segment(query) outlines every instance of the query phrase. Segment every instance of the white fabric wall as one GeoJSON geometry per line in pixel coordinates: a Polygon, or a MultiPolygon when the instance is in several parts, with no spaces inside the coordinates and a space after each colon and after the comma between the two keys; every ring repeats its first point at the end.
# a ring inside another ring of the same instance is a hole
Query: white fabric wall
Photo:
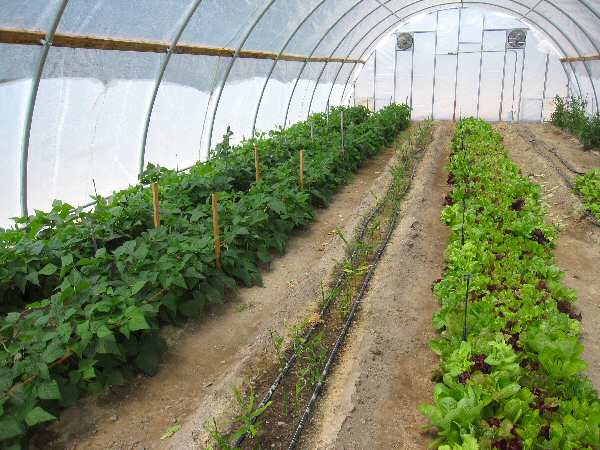
{"type": "MultiPolygon", "coordinates": [[[[420,14],[400,27],[395,32],[414,32],[414,50],[396,51],[395,34],[388,35],[370,56],[369,60],[356,79],[358,103],[373,105],[373,90],[377,98],[377,107],[385,105],[393,95],[394,65],[394,53],[396,52],[396,99],[401,102],[411,98],[410,79],[413,70],[413,118],[420,119],[431,117],[444,120],[468,116],[478,116],[490,120],[504,120],[540,121],[544,103],[543,118],[548,119],[553,110],[554,95],[566,95],[567,78],[561,65],[557,50],[537,32],[528,30],[526,50],[510,50],[505,54],[506,31],[484,31],[483,47],[481,39],[484,22],[486,30],[504,28],[527,28],[525,23],[503,13],[473,7],[420,14]],[[542,100],[547,54],[549,58],[545,97],[542,100]],[[377,58],[376,84],[374,89],[373,60],[377,58]],[[437,20],[437,52],[435,40],[436,16],[437,20]],[[479,89],[479,70],[481,62],[481,84],[479,89]],[[460,46],[459,41],[459,16],[460,20],[460,46]],[[434,64],[435,68],[435,92],[434,87],[434,64]],[[478,92],[480,90],[478,111],[478,92]]],[[[585,92],[591,92],[591,86],[582,86],[585,92]]],[[[580,84],[585,80],[579,69],[580,84]]]]}
{"type": "MultiPolygon", "coordinates": [[[[169,61],[150,116],[151,98],[166,54],[56,48],[50,47],[36,98],[32,96],[33,80],[44,52],[40,45],[0,45],[0,129],[2,165],[0,169],[0,227],[11,224],[8,218],[19,214],[22,207],[48,209],[54,197],[76,204],[86,203],[93,192],[93,179],[99,193],[106,194],[136,182],[143,149],[146,161],[182,168],[207,155],[212,122],[212,145],[218,143],[227,126],[232,126],[234,143],[251,133],[261,89],[267,82],[255,125],[258,132],[302,120],[311,112],[323,110],[327,104],[373,102],[373,64],[310,63],[277,61],[270,79],[265,79],[274,62],[174,54],[169,61]],[[31,97],[34,101],[30,140],[23,139],[27,131],[27,110],[31,97]],[[28,174],[24,204],[20,200],[22,164],[28,174]],[[145,148],[142,141],[148,117],[149,125],[145,148]],[[356,100],[352,85],[358,72],[356,100]],[[233,61],[232,69],[225,80],[226,70],[233,61]],[[220,102],[213,117],[211,107],[220,102]]],[[[183,29],[184,20],[197,0],[10,0],[1,0],[0,27],[48,31],[56,21],[58,32],[172,42],[181,28],[180,43],[292,53],[302,55],[347,57],[365,59],[378,47],[378,65],[376,85],[377,107],[385,105],[395,96],[397,101],[410,100],[410,68],[413,63],[411,53],[397,53],[396,90],[393,81],[394,50],[388,35],[401,23],[404,30],[434,30],[436,16],[428,13],[453,6],[447,0],[202,0],[183,29]]],[[[513,26],[513,16],[525,16],[525,25],[543,32],[530,34],[521,102],[513,101],[513,88],[520,85],[522,56],[508,55],[502,118],[509,121],[520,109],[522,120],[537,120],[542,103],[539,78],[547,53],[574,56],[600,53],[600,0],[493,0],[485,4],[497,12],[489,15],[488,26],[513,26]]],[[[417,119],[432,115],[433,34],[417,34],[412,95],[417,119]]],[[[457,57],[446,55],[437,57],[434,117],[449,118],[454,114],[454,82],[457,57]]],[[[476,114],[477,53],[459,55],[456,109],[458,115],[476,114]]],[[[568,64],[570,90],[588,97],[590,111],[595,111],[594,90],[600,91],[598,61],[568,64]]],[[[481,111],[485,118],[498,118],[499,88],[498,55],[485,56],[481,111]]],[[[456,47],[458,33],[457,10],[440,12],[438,52],[447,52],[456,47]]],[[[462,1],[461,40],[479,41],[482,17],[476,2],[462,1]]],[[[565,92],[566,79],[555,56],[551,58],[547,97],[565,92]]],[[[502,45],[502,38],[486,35],[486,46],[502,45]]],[[[460,44],[460,51],[474,51],[477,44],[460,44]]],[[[551,100],[544,100],[544,115],[551,113],[551,100]]]]}

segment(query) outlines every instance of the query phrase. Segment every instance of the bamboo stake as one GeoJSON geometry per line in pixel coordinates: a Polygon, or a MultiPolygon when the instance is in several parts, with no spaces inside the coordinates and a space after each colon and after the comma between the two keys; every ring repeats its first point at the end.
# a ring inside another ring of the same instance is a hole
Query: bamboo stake
{"type": "Polygon", "coordinates": [[[340,124],[341,142],[341,147],[343,153],[344,151],[344,120],[343,109],[340,113],[340,124]]]}
{"type": "Polygon", "coordinates": [[[160,227],[159,209],[158,182],[153,182],[151,186],[153,199],[153,219],[155,229],[160,227]]]}
{"type": "Polygon", "coordinates": [[[299,171],[300,179],[300,188],[303,189],[304,185],[304,152],[302,148],[300,151],[299,157],[300,155],[300,173],[299,171]]]}
{"type": "Polygon", "coordinates": [[[572,57],[568,57],[560,58],[561,63],[562,62],[582,62],[589,61],[600,60],[600,54],[593,54],[595,55],[591,55],[572,57]]]}
{"type": "Polygon", "coordinates": [[[216,265],[219,270],[221,270],[221,244],[219,236],[219,225],[218,204],[217,193],[212,193],[212,202],[213,224],[214,246],[215,249],[216,265]]]}
{"type": "Polygon", "coordinates": [[[257,183],[260,179],[260,174],[259,157],[259,153],[256,144],[254,144],[254,148],[255,166],[255,177],[257,183]]]}

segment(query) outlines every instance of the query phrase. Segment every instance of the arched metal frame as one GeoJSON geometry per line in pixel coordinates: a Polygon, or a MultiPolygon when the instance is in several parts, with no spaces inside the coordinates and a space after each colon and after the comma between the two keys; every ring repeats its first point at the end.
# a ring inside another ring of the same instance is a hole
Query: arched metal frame
{"type": "MultiPolygon", "coordinates": [[[[367,50],[383,36],[388,30],[402,22],[429,9],[439,9],[445,6],[454,6],[458,2],[448,2],[423,8],[410,14],[388,27],[382,32],[367,46],[367,50]]],[[[530,22],[536,30],[538,30],[554,43],[564,57],[566,52],[560,43],[551,36],[542,31],[542,29],[537,22],[527,17],[523,19],[530,22]]],[[[510,12],[516,15],[520,15],[519,12],[511,8],[498,6],[489,2],[468,2],[469,5],[482,5],[489,6],[510,12]]],[[[369,33],[392,15],[391,14],[375,25],[367,34],[362,36],[357,43],[348,54],[349,56],[354,49],[361,41],[365,39],[368,33],[369,33]]],[[[576,71],[570,63],[571,69],[578,85],[578,89],[581,95],[581,89],[576,71]]],[[[342,102],[347,85],[356,66],[354,65],[345,84],[342,94],[342,102]]],[[[566,35],[565,37],[569,43],[575,50],[576,53],[581,56],[578,49],[566,35]]],[[[550,20],[542,16],[548,23],[560,32],[560,29],[550,20]]],[[[332,84],[330,95],[337,79],[337,75],[332,84]]],[[[510,0],[522,7],[526,6],[514,0],[510,0]]],[[[590,84],[594,85],[591,76],[588,72],[590,84]]],[[[396,13],[414,4],[411,4],[399,9],[396,13]]],[[[361,60],[365,56],[366,50],[360,56],[361,60]]],[[[598,101],[597,96],[594,100],[598,101]]],[[[341,70],[341,66],[338,73],[338,75],[341,70]]],[[[328,102],[330,100],[328,96],[328,102]]]]}
{"type": "MultiPolygon", "coordinates": [[[[585,28],[581,27],[564,9],[558,6],[550,0],[541,0],[549,4],[566,17],[584,34],[593,47],[596,53],[600,55],[600,50],[585,28]]],[[[596,89],[592,79],[591,73],[587,64],[583,62],[586,72],[590,81],[595,101],[596,111],[600,111],[600,106],[598,97],[596,89]]],[[[592,9],[591,10],[588,5],[588,9],[594,14],[596,14],[592,9]]],[[[569,37],[566,34],[565,37],[569,37]]]]}
{"type": "MultiPolygon", "coordinates": [[[[384,34],[395,25],[408,18],[421,13],[429,9],[438,8],[442,6],[451,6],[456,5],[456,2],[448,2],[450,3],[441,4],[425,8],[413,13],[389,27],[377,36],[366,48],[369,49],[384,34]]],[[[510,8],[504,7],[499,7],[488,2],[469,2],[469,4],[482,4],[487,6],[491,6],[506,10],[518,15],[518,12],[510,8]]],[[[556,45],[564,57],[566,54],[562,46],[554,39],[549,35],[544,34],[556,45]]],[[[570,63],[571,70],[577,83],[580,94],[582,93],[577,73],[570,63]]],[[[342,102],[347,85],[356,66],[356,64],[351,71],[347,80],[344,86],[341,101],[342,102]]],[[[535,29],[539,30],[543,29],[534,20],[527,18],[522,20],[527,20],[533,24],[535,29]]],[[[374,26],[373,29],[375,28],[388,18],[392,16],[390,15],[374,26]]],[[[576,52],[580,55],[578,50],[569,39],[569,43],[572,45],[576,52]]],[[[551,21],[545,19],[555,28],[558,30],[557,26],[551,21]]],[[[337,76],[334,80],[330,92],[330,96],[333,89],[337,76]]],[[[589,80],[592,85],[594,84],[588,71],[589,80]]],[[[366,52],[363,52],[359,58],[363,58],[366,52]]],[[[513,1],[513,3],[516,3],[523,7],[519,2],[513,1]]],[[[361,40],[367,37],[366,35],[361,38],[361,40]]],[[[348,53],[351,54],[354,48],[348,53]]],[[[328,96],[328,103],[330,100],[328,96]]],[[[596,96],[596,102],[598,100],[596,96]]]]}
{"type": "Polygon", "coordinates": [[[139,159],[139,173],[141,174],[144,169],[146,145],[150,122],[159,88],[163,79],[167,66],[176,47],[182,35],[188,24],[202,2],[202,0],[194,0],[180,22],[179,26],[176,30],[174,38],[168,49],[160,67],[158,76],[155,82],[151,99],[146,115],[144,129],[142,137],[139,159]]]}
{"type": "MultiPolygon", "coordinates": [[[[311,51],[308,57],[312,57],[320,45],[324,40],[327,35],[332,31],[339,22],[351,12],[360,4],[366,0],[359,0],[354,4],[347,10],[333,23],[330,26],[323,34],[317,42],[311,51]]],[[[287,125],[287,120],[292,99],[298,84],[299,80],[300,80],[308,61],[305,61],[302,66],[296,77],[292,90],[288,99],[285,116],[284,115],[283,127],[285,128],[287,125]]]]}
{"type": "MultiPolygon", "coordinates": [[[[212,102],[213,106],[210,110],[210,122],[208,132],[208,137],[207,148],[210,150],[214,125],[220,101],[224,88],[234,64],[238,57],[240,52],[254,29],[276,0],[269,0],[269,1],[255,18],[253,22],[246,31],[234,55],[231,59],[225,71],[224,75],[216,88],[216,99],[212,102]]],[[[210,100],[208,107],[211,106],[210,100]]]]}
{"type": "Polygon", "coordinates": [[[255,132],[257,119],[259,112],[262,100],[269,80],[281,56],[291,41],[299,30],[306,22],[327,0],[321,0],[304,18],[296,27],[292,33],[290,34],[278,53],[277,58],[274,60],[262,86],[258,101],[254,113],[252,127],[252,131],[251,135],[254,136],[255,132]]]}
{"type": "MultiPolygon", "coordinates": [[[[397,22],[388,27],[382,32],[376,36],[366,48],[361,55],[360,58],[364,58],[367,50],[377,42],[387,31],[401,22],[424,12],[429,9],[436,9],[440,7],[456,5],[456,2],[449,2],[447,3],[441,4],[424,8],[410,14],[400,21],[397,22]]],[[[482,4],[488,6],[494,6],[518,15],[518,12],[512,9],[504,7],[498,7],[497,5],[493,5],[487,2],[469,2],[469,4],[482,4]]],[[[342,102],[348,83],[356,66],[356,64],[350,72],[344,86],[340,103],[342,102]]],[[[581,87],[576,72],[571,64],[569,64],[575,78],[580,95],[582,95],[581,87]]],[[[564,50],[560,44],[550,36],[548,37],[558,48],[563,55],[566,55],[564,50]]],[[[542,28],[534,21],[528,18],[527,18],[534,26],[538,31],[542,28]]],[[[375,28],[390,17],[390,15],[372,28],[375,28]]],[[[336,76],[332,85],[335,85],[336,76]]],[[[550,22],[552,26],[557,27],[552,23],[550,22]]],[[[365,38],[367,36],[363,36],[361,40],[365,38]]]]}
{"type": "MultiPolygon", "coordinates": [[[[384,4],[380,3],[378,7],[372,10],[368,13],[360,20],[353,25],[332,50],[329,56],[331,58],[342,44],[347,37],[372,14],[373,14],[381,8],[387,9],[384,4]]],[[[308,106],[307,117],[310,115],[313,99],[320,80],[329,62],[325,62],[316,80],[314,88],[308,106]]],[[[388,16],[386,16],[386,19],[392,15],[394,15],[394,11],[388,16]]],[[[344,65],[340,64],[340,69],[344,65]]],[[[329,104],[329,98],[328,100],[327,105],[329,104]]]]}
{"type": "Polygon", "coordinates": [[[24,217],[28,216],[27,179],[28,171],[28,159],[31,129],[33,116],[37,95],[47,56],[57,29],[68,2],[68,0],[62,0],[58,8],[50,27],[45,36],[40,56],[32,81],[32,86],[28,100],[23,127],[23,133],[20,157],[20,203],[21,215],[24,217]]]}
{"type": "MultiPolygon", "coordinates": [[[[28,215],[27,181],[28,163],[28,156],[33,115],[39,87],[45,64],[52,41],[69,0],[61,0],[57,7],[55,16],[45,36],[41,53],[32,78],[32,85],[25,113],[20,158],[19,200],[22,217],[28,215]]],[[[160,68],[146,118],[140,153],[140,167],[143,167],[148,129],[158,90],[161,84],[173,50],[202,0],[194,0],[175,34],[174,39],[160,68]]],[[[439,8],[444,5],[468,4],[489,6],[514,13],[533,24],[535,29],[548,37],[564,56],[569,56],[559,42],[543,31],[535,21],[526,16],[533,12],[549,23],[571,46],[580,57],[580,50],[567,35],[551,20],[535,10],[540,2],[532,8],[514,0],[511,2],[529,10],[524,16],[512,9],[489,2],[464,2],[459,0],[448,3],[433,5],[422,10],[439,8]]],[[[214,123],[221,96],[231,70],[245,43],[258,23],[276,0],[270,0],[253,21],[246,32],[217,87],[217,96],[211,107],[210,99],[206,109],[211,111],[208,144],[210,148],[214,123]]],[[[598,47],[587,31],[563,9],[550,0],[542,0],[553,7],[579,29],[598,52],[598,47]]],[[[328,34],[344,17],[365,0],[358,0],[350,9],[337,18],[317,42],[310,55],[311,57],[328,34]]],[[[287,104],[284,126],[286,126],[290,106],[299,80],[308,62],[304,61],[303,65],[298,74],[287,104]]],[[[598,95],[588,65],[583,62],[594,96],[596,111],[600,111],[598,95]]],[[[255,123],[266,86],[278,61],[275,60],[263,86],[263,91],[258,101],[254,119],[255,123]]],[[[585,0],[578,0],[577,4],[583,6],[600,21],[600,12],[585,0]]],[[[361,22],[373,12],[382,7],[391,10],[386,5],[390,0],[383,2],[376,0],[379,5],[364,16],[361,22]]],[[[392,27],[390,26],[373,40],[362,53],[360,60],[380,37],[392,27]]],[[[307,19],[321,4],[308,14],[289,38],[288,44],[307,19]]],[[[571,62],[569,64],[581,96],[581,88],[577,74],[571,62]]],[[[355,63],[349,74],[342,93],[343,98],[349,81],[358,64],[355,63]]],[[[393,26],[418,13],[413,13],[395,22],[393,26]]],[[[417,1],[398,9],[404,9],[419,2],[417,1]]],[[[330,96],[337,79],[337,74],[330,90],[330,96]]],[[[318,79],[313,90],[313,96],[318,84],[318,79]]],[[[346,33],[340,43],[350,34],[346,33]]]]}

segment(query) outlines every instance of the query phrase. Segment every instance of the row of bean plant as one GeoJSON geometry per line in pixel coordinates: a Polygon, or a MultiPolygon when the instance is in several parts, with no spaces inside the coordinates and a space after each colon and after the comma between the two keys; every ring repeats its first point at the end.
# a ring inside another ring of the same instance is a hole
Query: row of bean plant
{"type": "Polygon", "coordinates": [[[577,137],[583,145],[585,149],[600,148],[600,114],[589,115],[587,112],[587,101],[579,97],[571,96],[563,98],[556,96],[555,101],[556,108],[551,117],[552,123],[557,126],[568,131],[577,137]]]}
{"type": "Polygon", "coordinates": [[[97,197],[98,204],[90,213],[57,201],[50,212],[40,212],[19,222],[21,227],[0,232],[0,304],[3,310],[0,328],[0,447],[20,448],[26,443],[28,432],[38,425],[55,419],[62,408],[73,405],[84,392],[98,392],[109,386],[122,384],[136,372],[155,374],[166,345],[158,332],[164,323],[178,324],[191,317],[197,317],[208,304],[221,302],[229,289],[261,282],[260,265],[271,260],[274,253],[283,252],[291,232],[312,222],[315,207],[325,206],[338,187],[366,160],[392,141],[410,122],[410,108],[404,105],[391,105],[374,114],[361,107],[335,108],[328,114],[315,114],[307,121],[231,147],[225,141],[215,149],[211,161],[197,164],[184,174],[151,166],[141,179],[145,182],[159,180],[161,227],[153,228],[152,195],[147,185],[133,186],[108,198],[97,197]],[[210,197],[212,192],[218,192],[223,270],[216,269],[210,197]],[[261,179],[256,183],[254,168],[254,144],[260,153],[261,179]],[[299,150],[304,149],[304,189],[299,188],[299,150]],[[344,127],[343,147],[339,126],[343,115],[344,127]]]}

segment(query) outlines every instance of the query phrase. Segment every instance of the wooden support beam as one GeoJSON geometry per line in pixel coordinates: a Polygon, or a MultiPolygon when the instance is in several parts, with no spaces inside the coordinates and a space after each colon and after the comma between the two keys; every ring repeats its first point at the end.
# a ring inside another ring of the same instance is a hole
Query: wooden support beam
{"type": "Polygon", "coordinates": [[[587,61],[600,60],[600,54],[595,54],[597,55],[580,56],[576,57],[565,57],[560,59],[561,62],[583,62],[587,61]]]}
{"type": "MultiPolygon", "coordinates": [[[[56,33],[52,43],[52,47],[60,47],[119,51],[163,53],[170,47],[170,43],[161,41],[136,40],[87,35],[81,35],[62,33],[56,33]]],[[[238,58],[280,60],[286,61],[313,62],[354,63],[365,64],[363,60],[344,58],[317,56],[308,57],[301,55],[283,53],[278,58],[278,53],[253,50],[241,50],[238,58]]],[[[26,45],[42,45],[45,36],[44,32],[35,30],[0,28],[0,43],[26,45]]],[[[235,48],[214,47],[192,44],[179,44],[174,48],[174,53],[179,54],[230,57],[235,56],[235,48]]]]}

